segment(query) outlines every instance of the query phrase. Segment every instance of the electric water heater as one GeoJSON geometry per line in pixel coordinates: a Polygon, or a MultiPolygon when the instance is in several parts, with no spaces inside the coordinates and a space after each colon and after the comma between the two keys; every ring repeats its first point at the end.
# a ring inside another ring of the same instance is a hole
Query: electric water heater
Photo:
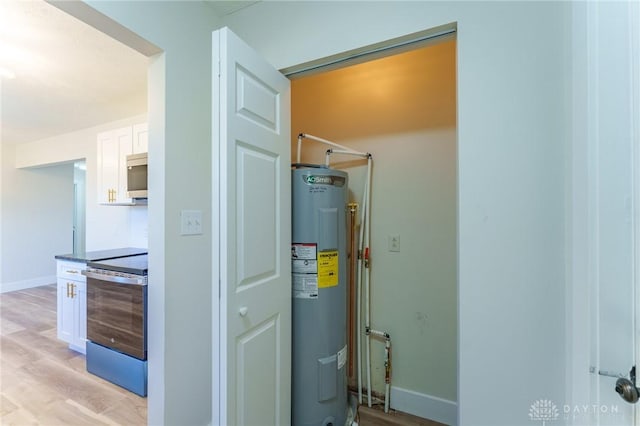
{"type": "Polygon", "coordinates": [[[348,173],[321,166],[299,165],[292,170],[292,374],[292,426],[344,426],[347,416],[347,272],[346,231],[348,192],[348,173]]]}

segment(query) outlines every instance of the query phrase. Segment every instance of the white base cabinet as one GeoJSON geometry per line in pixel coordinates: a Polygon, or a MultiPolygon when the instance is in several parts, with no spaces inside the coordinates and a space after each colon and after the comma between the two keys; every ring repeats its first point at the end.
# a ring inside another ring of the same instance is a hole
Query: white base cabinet
{"type": "Polygon", "coordinates": [[[86,265],[80,262],[58,261],[57,264],[57,337],[61,340],[65,341],[69,343],[69,348],[78,352],[86,353],[86,277],[80,273],[86,269],[86,265]]]}

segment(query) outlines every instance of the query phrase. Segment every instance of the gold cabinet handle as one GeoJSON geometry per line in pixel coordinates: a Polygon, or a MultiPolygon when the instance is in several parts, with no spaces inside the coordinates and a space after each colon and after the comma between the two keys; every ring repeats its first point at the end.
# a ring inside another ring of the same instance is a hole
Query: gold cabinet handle
{"type": "Polygon", "coordinates": [[[77,294],[75,291],[75,289],[76,285],[72,283],[68,282],[67,283],[67,297],[70,298],[75,298],[77,294]]]}
{"type": "Polygon", "coordinates": [[[76,270],[66,270],[67,273],[73,274],[77,274],[80,273],[76,270]]]}

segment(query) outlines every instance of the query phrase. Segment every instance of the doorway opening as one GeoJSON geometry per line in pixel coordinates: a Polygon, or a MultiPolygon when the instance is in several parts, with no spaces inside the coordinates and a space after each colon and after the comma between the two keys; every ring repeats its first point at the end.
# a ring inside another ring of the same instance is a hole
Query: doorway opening
{"type": "MultiPolygon", "coordinates": [[[[457,136],[456,42],[454,26],[446,26],[281,71],[291,78],[292,162],[296,162],[296,138],[299,133],[308,133],[373,155],[373,170],[371,228],[371,319],[373,328],[388,330],[394,341],[390,404],[392,409],[450,424],[456,423],[458,337],[457,288],[457,136]],[[400,237],[398,246],[390,247],[393,237],[400,237]]],[[[361,203],[367,163],[336,155],[332,159],[332,167],[349,172],[350,202],[361,203]]],[[[371,342],[372,392],[383,398],[385,386],[384,346],[371,342]]],[[[301,163],[324,163],[326,145],[308,141],[303,152],[301,163]]],[[[351,375],[349,387],[357,392],[357,381],[351,375]]]]}
{"type": "Polygon", "coordinates": [[[74,187],[74,199],[73,222],[73,253],[81,253],[85,252],[86,220],[86,161],[82,160],[74,163],[73,181],[74,187]]]}

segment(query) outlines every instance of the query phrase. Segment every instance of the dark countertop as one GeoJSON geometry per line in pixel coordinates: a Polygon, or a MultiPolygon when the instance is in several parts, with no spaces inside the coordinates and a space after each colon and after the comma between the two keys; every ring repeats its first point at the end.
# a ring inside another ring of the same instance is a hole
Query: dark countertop
{"type": "Polygon", "coordinates": [[[148,253],[148,249],[142,248],[135,248],[127,247],[123,248],[76,253],[60,255],[56,255],[54,259],[85,263],[90,262],[104,260],[122,257],[132,256],[146,254],[148,253]]]}
{"type": "Polygon", "coordinates": [[[147,275],[148,269],[148,255],[139,255],[137,256],[123,257],[114,259],[104,260],[93,262],[89,262],[88,265],[90,268],[94,268],[140,275],[147,275]]]}

